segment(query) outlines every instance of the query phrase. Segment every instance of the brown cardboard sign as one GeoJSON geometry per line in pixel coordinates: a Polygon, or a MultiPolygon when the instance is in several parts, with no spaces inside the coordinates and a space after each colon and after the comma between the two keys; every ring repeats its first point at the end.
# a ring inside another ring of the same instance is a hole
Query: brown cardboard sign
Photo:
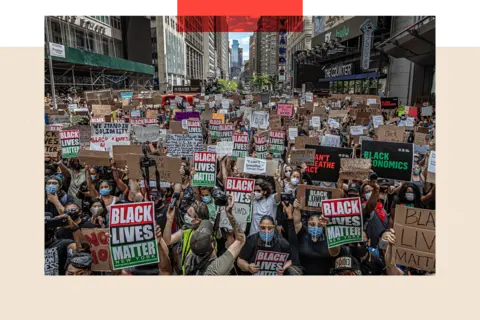
{"type": "Polygon", "coordinates": [[[170,133],[183,134],[189,132],[185,129],[183,129],[182,125],[182,121],[170,121],[169,124],[169,129],[170,133]]]}
{"type": "Polygon", "coordinates": [[[404,137],[405,127],[401,127],[390,125],[380,125],[377,129],[377,131],[378,141],[393,142],[404,142],[404,137]]]}
{"type": "Polygon", "coordinates": [[[299,200],[302,211],[303,210],[322,212],[321,202],[324,200],[335,199],[341,198],[343,194],[342,190],[334,188],[327,188],[315,186],[300,184],[297,190],[297,197],[299,200]]]}
{"type": "Polygon", "coordinates": [[[108,228],[84,228],[80,230],[90,245],[90,252],[92,256],[92,265],[91,269],[95,272],[111,272],[110,261],[110,248],[108,236],[109,230],[108,228]]]}
{"type": "Polygon", "coordinates": [[[414,207],[396,206],[394,227],[396,238],[394,254],[395,262],[401,265],[431,272],[435,270],[435,225],[436,219],[435,210],[415,208],[414,207]]]}
{"type": "Polygon", "coordinates": [[[146,118],[155,119],[157,119],[158,114],[158,110],[154,109],[149,109],[151,110],[146,110],[146,118]]]}
{"type": "MultiPolygon", "coordinates": [[[[278,160],[266,160],[267,163],[266,168],[266,173],[262,174],[265,176],[269,176],[273,177],[275,175],[276,171],[278,168],[278,160]]],[[[245,158],[238,158],[236,164],[237,168],[240,173],[244,173],[244,170],[245,158]]]]}
{"type": "Polygon", "coordinates": [[[159,171],[160,177],[160,182],[177,183],[181,183],[181,178],[180,169],[182,162],[181,158],[171,158],[173,157],[159,156],[157,162],[157,167],[159,171]]]}
{"type": "Polygon", "coordinates": [[[355,123],[356,125],[360,125],[364,126],[368,125],[371,114],[370,112],[358,112],[356,117],[356,121],[355,123]]]}
{"type": "Polygon", "coordinates": [[[45,153],[45,157],[57,158],[60,148],[59,131],[45,131],[44,142],[45,153]]]}
{"type": "Polygon", "coordinates": [[[347,116],[348,114],[348,110],[330,110],[329,113],[329,118],[343,118],[347,116]]]}
{"type": "Polygon", "coordinates": [[[290,152],[290,164],[296,166],[301,166],[303,162],[304,163],[308,165],[314,165],[315,151],[315,149],[295,149],[290,152]]]}
{"type": "Polygon", "coordinates": [[[426,127],[417,127],[416,133],[417,132],[427,134],[429,133],[429,129],[426,127]]]}
{"type": "MultiPolygon", "coordinates": [[[[122,157],[126,160],[128,167],[128,177],[131,179],[138,179],[142,180],[143,179],[143,175],[140,166],[140,160],[143,155],[137,154],[126,154],[122,157]]],[[[156,179],[155,168],[150,166],[149,171],[149,176],[150,180],[152,180],[156,179]]],[[[158,162],[158,157],[156,156],[148,156],[154,159],[158,162]]]]}
{"type": "Polygon", "coordinates": [[[363,180],[367,179],[371,171],[371,159],[365,159],[357,158],[353,159],[344,158],[340,159],[341,165],[340,174],[340,178],[346,180],[363,180]]]}
{"type": "Polygon", "coordinates": [[[313,112],[314,108],[313,102],[307,102],[302,106],[308,111],[313,112]]]}
{"type": "Polygon", "coordinates": [[[425,133],[415,132],[414,139],[414,144],[422,146],[422,145],[426,145],[426,138],[427,134],[425,133]]]}
{"type": "Polygon", "coordinates": [[[319,139],[318,137],[302,136],[298,136],[296,137],[295,138],[295,142],[294,147],[295,145],[295,149],[304,149],[306,144],[313,145],[319,145],[319,139]]]}
{"type": "Polygon", "coordinates": [[[321,106],[318,106],[314,108],[313,115],[324,115],[326,114],[326,110],[325,107],[321,106]]]}
{"type": "Polygon", "coordinates": [[[276,115],[272,115],[271,113],[269,120],[269,125],[271,130],[281,130],[282,128],[282,121],[281,117],[275,114],[276,115]]]}
{"type": "Polygon", "coordinates": [[[112,148],[113,160],[114,158],[116,167],[124,167],[128,164],[125,158],[125,155],[130,154],[134,154],[143,155],[142,150],[142,146],[140,145],[113,145],[112,148]]]}
{"type": "Polygon", "coordinates": [[[80,163],[86,163],[87,165],[100,166],[110,166],[110,156],[108,151],[83,150],[79,150],[78,157],[80,161],[80,163]]]}
{"type": "Polygon", "coordinates": [[[111,106],[112,105],[92,105],[92,110],[94,114],[95,117],[98,117],[111,116],[111,111],[112,113],[111,106]]]}

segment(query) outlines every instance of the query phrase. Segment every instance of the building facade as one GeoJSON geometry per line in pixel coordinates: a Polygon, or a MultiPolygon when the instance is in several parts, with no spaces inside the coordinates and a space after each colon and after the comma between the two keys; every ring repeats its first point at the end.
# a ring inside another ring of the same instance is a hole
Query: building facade
{"type": "Polygon", "coordinates": [[[288,30],[300,30],[300,32],[288,32],[287,35],[286,58],[286,89],[293,89],[294,67],[293,60],[293,56],[295,52],[303,50],[307,50],[311,49],[311,41],[313,33],[313,16],[306,16],[304,17],[287,17],[287,25],[289,26],[288,30]],[[303,24],[303,28],[299,27],[303,24]]]}
{"type": "Polygon", "coordinates": [[[241,69],[242,71],[243,69],[243,48],[239,47],[238,52],[238,65],[241,69]]]}
{"type": "Polygon", "coordinates": [[[199,16],[191,16],[181,21],[181,27],[188,32],[185,32],[186,52],[186,72],[187,84],[190,84],[190,80],[202,80],[204,75],[204,38],[203,31],[205,30],[203,17],[199,16]]]}
{"type": "MultiPolygon", "coordinates": [[[[217,78],[228,79],[229,77],[229,67],[228,63],[229,59],[229,51],[228,32],[215,32],[216,41],[215,41],[217,56],[217,78]]],[[[222,16],[215,16],[215,31],[224,31],[228,30],[227,22],[226,17],[222,16]]]]}
{"type": "Polygon", "coordinates": [[[211,16],[204,17],[203,25],[204,23],[204,31],[208,31],[203,33],[203,74],[201,79],[215,78],[217,69],[217,55],[215,41],[216,41],[215,32],[215,17],[211,16]]]}
{"type": "Polygon", "coordinates": [[[256,54],[256,33],[254,33],[251,37],[250,35],[249,44],[249,62],[250,76],[252,76],[256,74],[257,63],[256,54]]]}
{"type": "Polygon", "coordinates": [[[278,32],[257,32],[256,35],[256,54],[257,74],[265,75],[263,74],[269,75],[275,79],[277,78],[278,68],[278,47],[279,41],[278,36],[278,32]]]}
{"type": "Polygon", "coordinates": [[[151,21],[152,35],[152,50],[154,50],[152,57],[152,63],[155,68],[155,87],[162,92],[171,92],[173,86],[184,85],[186,80],[186,53],[185,32],[179,32],[177,18],[176,16],[159,16],[155,17],[150,17],[151,21]]]}

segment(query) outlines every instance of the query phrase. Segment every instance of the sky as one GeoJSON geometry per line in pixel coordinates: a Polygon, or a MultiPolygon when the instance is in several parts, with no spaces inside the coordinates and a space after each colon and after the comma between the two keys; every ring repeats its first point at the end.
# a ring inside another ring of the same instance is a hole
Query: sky
{"type": "Polygon", "coordinates": [[[243,48],[243,59],[244,61],[248,59],[249,59],[249,39],[252,34],[253,36],[253,32],[229,32],[229,46],[231,47],[233,39],[234,40],[238,40],[239,44],[239,47],[243,48]]]}

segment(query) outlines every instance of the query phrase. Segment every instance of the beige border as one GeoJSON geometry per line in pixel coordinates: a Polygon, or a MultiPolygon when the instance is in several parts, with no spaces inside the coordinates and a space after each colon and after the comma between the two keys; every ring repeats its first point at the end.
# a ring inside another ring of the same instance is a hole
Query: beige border
{"type": "Polygon", "coordinates": [[[260,319],[332,318],[425,319],[441,316],[456,319],[464,319],[467,314],[475,315],[478,304],[478,275],[479,257],[476,236],[479,224],[478,194],[475,184],[478,180],[478,124],[480,106],[478,101],[480,65],[480,48],[442,48],[437,50],[437,90],[439,171],[438,176],[438,209],[437,275],[430,277],[363,277],[359,278],[321,277],[274,278],[202,277],[191,278],[181,277],[129,277],[49,278],[43,276],[43,234],[42,229],[43,175],[42,161],[43,149],[43,48],[0,48],[0,64],[3,119],[1,128],[3,137],[2,168],[3,173],[1,214],[5,217],[2,232],[2,311],[3,319],[34,319],[41,315],[45,317],[67,317],[72,320],[90,318],[126,319],[171,318],[194,318],[197,313],[201,318],[260,319]]]}

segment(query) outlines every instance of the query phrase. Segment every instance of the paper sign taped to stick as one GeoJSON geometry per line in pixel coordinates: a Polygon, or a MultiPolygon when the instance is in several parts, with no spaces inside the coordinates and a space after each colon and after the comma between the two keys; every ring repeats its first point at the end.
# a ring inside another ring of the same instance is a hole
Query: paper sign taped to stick
{"type": "Polygon", "coordinates": [[[153,202],[139,202],[141,203],[115,204],[110,207],[110,233],[111,237],[110,244],[110,248],[112,259],[113,270],[149,264],[159,263],[159,259],[155,229],[155,211],[153,202]]]}
{"type": "Polygon", "coordinates": [[[78,157],[81,164],[86,163],[87,165],[96,166],[110,166],[110,157],[109,152],[105,151],[85,150],[80,150],[78,153],[78,157]]]}
{"type": "Polygon", "coordinates": [[[380,125],[377,130],[378,140],[378,141],[391,142],[404,142],[404,137],[405,127],[400,126],[384,125],[380,125]]]}
{"type": "Polygon", "coordinates": [[[193,161],[196,172],[193,177],[192,182],[192,186],[202,186],[211,187],[215,186],[216,182],[216,174],[217,158],[217,154],[213,152],[195,152],[194,155],[193,161]]]}
{"type": "Polygon", "coordinates": [[[363,180],[367,179],[371,171],[371,159],[358,159],[360,158],[352,159],[348,159],[342,158],[344,159],[340,159],[341,163],[340,177],[345,180],[363,180]]]}
{"type": "Polygon", "coordinates": [[[297,191],[297,197],[299,200],[302,211],[303,210],[322,212],[321,202],[325,200],[341,198],[342,194],[342,190],[334,188],[328,188],[299,184],[297,191]]]}
{"type": "Polygon", "coordinates": [[[110,263],[110,250],[108,241],[108,237],[107,233],[110,232],[108,228],[84,228],[80,230],[90,245],[90,251],[92,258],[92,265],[91,269],[95,272],[111,272],[110,263]]]}
{"type": "Polygon", "coordinates": [[[363,222],[361,202],[360,198],[344,198],[340,199],[324,200],[321,202],[322,206],[322,212],[325,217],[330,219],[326,228],[328,248],[336,247],[345,244],[358,242],[362,241],[363,222]]]}
{"type": "Polygon", "coordinates": [[[289,254],[285,253],[270,251],[261,250],[257,250],[257,252],[255,260],[255,264],[260,267],[260,271],[254,274],[256,276],[260,275],[273,276],[277,275],[277,269],[283,268],[288,259],[289,254]]]}
{"type": "Polygon", "coordinates": [[[268,160],[263,159],[259,159],[250,157],[246,157],[244,161],[244,167],[243,169],[244,173],[254,174],[259,175],[266,173],[267,161],[268,160]]]}
{"type": "Polygon", "coordinates": [[[435,231],[436,215],[434,210],[402,206],[396,206],[394,227],[396,238],[396,242],[394,248],[394,258],[396,263],[400,265],[430,272],[435,272],[435,235],[435,231]]]}
{"type": "Polygon", "coordinates": [[[296,166],[301,166],[303,162],[304,163],[308,165],[314,165],[315,151],[315,149],[295,149],[290,152],[290,164],[296,166]]]}

